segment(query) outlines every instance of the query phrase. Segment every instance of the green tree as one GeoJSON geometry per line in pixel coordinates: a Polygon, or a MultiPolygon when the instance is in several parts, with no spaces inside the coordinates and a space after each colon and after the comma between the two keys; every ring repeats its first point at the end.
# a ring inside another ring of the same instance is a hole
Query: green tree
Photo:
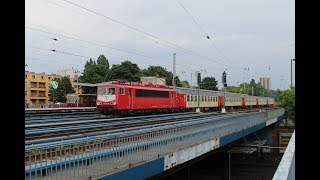
{"type": "Polygon", "coordinates": [[[241,88],[236,86],[227,86],[227,91],[226,89],[227,92],[236,93],[241,93],[241,88]]]}
{"type": "Polygon", "coordinates": [[[289,87],[291,88],[283,91],[280,91],[279,100],[280,98],[280,107],[281,107],[285,108],[286,114],[290,117],[296,116],[295,115],[295,88],[293,87],[289,87]]]}
{"type": "Polygon", "coordinates": [[[107,58],[103,55],[100,55],[97,60],[97,64],[98,64],[106,66],[106,69],[110,70],[109,69],[109,62],[107,58]]]}
{"type": "MultiPolygon", "coordinates": [[[[86,62],[84,70],[82,74],[79,78],[79,82],[86,83],[96,83],[105,82],[110,80],[110,75],[109,64],[108,60],[104,55],[100,55],[98,58],[97,63],[91,59],[90,60],[86,62]]],[[[96,93],[94,88],[88,87],[82,87],[83,93],[96,93]]]]}
{"type": "Polygon", "coordinates": [[[105,66],[97,64],[95,66],[94,64],[85,69],[85,70],[82,76],[79,77],[80,81],[86,83],[97,83],[104,82],[108,80],[108,71],[105,66]]]}
{"type": "Polygon", "coordinates": [[[50,101],[53,101],[53,95],[54,97],[54,102],[66,102],[66,95],[69,93],[74,93],[74,90],[71,83],[69,78],[66,76],[65,76],[61,78],[55,78],[52,80],[58,82],[58,88],[56,89],[51,88],[49,89],[50,97],[50,101]]]}
{"type": "Polygon", "coordinates": [[[132,62],[127,60],[127,61],[122,62],[120,65],[113,65],[110,71],[110,78],[113,79],[120,79],[135,82],[140,81],[140,69],[137,64],[132,63],[132,62]]]}
{"type": "Polygon", "coordinates": [[[93,62],[91,58],[90,60],[86,62],[85,67],[86,70],[89,66],[93,65],[93,62]]]}
{"type": "Polygon", "coordinates": [[[215,90],[215,91],[218,90],[217,85],[218,82],[217,81],[214,77],[205,77],[205,78],[201,80],[200,85],[200,89],[215,90]]]}
{"type": "Polygon", "coordinates": [[[255,83],[255,80],[253,79],[252,78],[249,84],[247,83],[242,83],[239,85],[241,92],[241,93],[245,94],[252,95],[252,88],[253,90],[253,95],[256,96],[271,96],[271,93],[262,86],[261,85],[260,83],[255,83]]]}
{"type": "Polygon", "coordinates": [[[190,86],[189,87],[189,82],[187,81],[182,81],[179,83],[179,87],[184,87],[189,88],[190,86]]]}
{"type": "Polygon", "coordinates": [[[250,86],[255,86],[256,84],[254,79],[251,79],[250,84],[250,86]]]}

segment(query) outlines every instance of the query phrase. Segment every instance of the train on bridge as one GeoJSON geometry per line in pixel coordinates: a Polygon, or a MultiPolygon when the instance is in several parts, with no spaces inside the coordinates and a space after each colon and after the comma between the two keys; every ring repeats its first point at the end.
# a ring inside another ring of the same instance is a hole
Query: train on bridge
{"type": "Polygon", "coordinates": [[[273,106],[275,102],[274,98],[268,97],[251,96],[246,94],[222,92],[220,91],[205,90],[201,89],[198,91],[197,89],[177,87],[175,88],[151,84],[144,85],[144,84],[135,82],[115,81],[109,82],[98,84],[97,91],[96,107],[105,114],[125,114],[132,113],[130,114],[153,112],[174,112],[193,111],[197,108],[207,111],[216,110],[220,110],[223,106],[227,109],[232,108],[241,108],[264,107],[273,106]]]}

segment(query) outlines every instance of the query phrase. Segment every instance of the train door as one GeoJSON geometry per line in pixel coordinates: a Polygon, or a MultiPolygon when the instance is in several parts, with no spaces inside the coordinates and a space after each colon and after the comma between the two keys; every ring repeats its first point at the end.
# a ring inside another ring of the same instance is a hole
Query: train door
{"type": "Polygon", "coordinates": [[[218,107],[223,107],[224,105],[224,101],[223,96],[218,96],[218,107]]]}
{"type": "Polygon", "coordinates": [[[241,99],[241,105],[244,106],[246,105],[245,100],[245,98],[243,96],[241,99]]]}
{"type": "Polygon", "coordinates": [[[128,102],[128,107],[129,109],[133,109],[133,99],[132,90],[130,87],[128,91],[128,95],[129,101],[128,99],[129,104],[128,102]]]}
{"type": "Polygon", "coordinates": [[[173,107],[173,101],[174,95],[172,91],[170,91],[170,107],[173,107]]]}

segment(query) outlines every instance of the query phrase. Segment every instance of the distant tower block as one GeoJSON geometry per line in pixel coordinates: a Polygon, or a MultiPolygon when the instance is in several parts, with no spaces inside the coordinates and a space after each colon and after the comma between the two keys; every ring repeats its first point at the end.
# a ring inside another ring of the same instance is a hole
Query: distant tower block
{"type": "Polygon", "coordinates": [[[270,90],[271,90],[271,78],[269,77],[261,77],[260,79],[260,83],[265,89],[270,90]]]}
{"type": "Polygon", "coordinates": [[[149,76],[151,77],[141,77],[140,80],[142,83],[142,84],[146,84],[144,85],[149,84],[161,85],[165,86],[166,84],[166,79],[164,78],[162,78],[154,76],[149,76]]]}

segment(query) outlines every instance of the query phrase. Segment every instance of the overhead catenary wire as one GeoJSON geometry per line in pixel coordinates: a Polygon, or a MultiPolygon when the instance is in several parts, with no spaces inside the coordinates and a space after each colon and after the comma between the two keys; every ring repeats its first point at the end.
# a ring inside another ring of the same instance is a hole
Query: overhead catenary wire
{"type": "Polygon", "coordinates": [[[203,30],[201,26],[195,19],[188,11],[182,4],[179,0],[176,1],[180,4],[180,5],[187,13],[198,26],[199,28],[203,33],[206,37],[208,39],[210,39],[209,35],[203,30]]]}
{"type": "Polygon", "coordinates": [[[27,27],[26,28],[41,32],[50,34],[66,38],[75,40],[87,43],[93,45],[104,47],[114,50],[124,52],[131,54],[132,54],[148,58],[153,59],[159,59],[157,58],[152,57],[145,55],[129,51],[117,48],[105,45],[98,44],[90,41],[84,40],[77,38],[72,37],[59,34],[51,32],[38,29],[30,27],[25,26],[27,27]]]}
{"type": "Polygon", "coordinates": [[[130,25],[124,23],[120,21],[113,18],[107,16],[103,14],[90,9],[75,3],[67,0],[60,0],[72,5],[90,12],[105,18],[109,20],[114,22],[131,29],[141,33],[158,40],[171,45],[180,49],[181,49],[190,54],[205,58],[210,61],[216,61],[213,63],[220,64],[225,66],[229,66],[216,60],[214,60],[204,56],[197,52],[192,50],[189,50],[181,46],[168,41],[162,39],[158,37],[157,36],[139,29],[130,25]]]}
{"type": "MultiPolygon", "coordinates": [[[[155,60],[158,60],[163,61],[163,58],[157,58],[153,57],[138,53],[133,52],[126,50],[121,49],[109,46],[95,43],[91,41],[81,39],[68,36],[55,33],[38,29],[26,26],[27,29],[29,29],[40,32],[48,34],[50,34],[61,37],[66,38],[83,42],[89,44],[102,47],[111,49],[117,51],[125,52],[131,54],[132,54],[143,57],[155,60]]],[[[183,66],[188,67],[194,69],[196,69],[195,68],[185,64],[180,64],[183,66]]],[[[79,36],[74,34],[73,34],[75,36],[79,36]]]]}
{"type": "Polygon", "coordinates": [[[94,59],[91,57],[86,56],[70,53],[68,52],[58,51],[54,49],[47,49],[31,46],[25,46],[28,47],[41,50],[54,52],[57,53],[65,54],[69,55],[76,56],[88,59],[94,59]]]}
{"type": "MultiPolygon", "coordinates": [[[[63,6],[59,4],[59,7],[67,8],[63,6]]],[[[74,34],[68,33],[69,34],[73,35],[74,36],[78,36],[79,38],[79,36],[74,34]]],[[[40,25],[36,25],[42,27],[43,27],[47,29],[46,27],[40,25]]],[[[188,68],[195,69],[196,69],[196,68],[188,66],[190,67],[188,68]]],[[[198,54],[194,54],[194,55],[198,55],[202,57],[204,57],[198,54]]],[[[217,68],[216,64],[214,67],[213,65],[213,68],[217,68]]],[[[184,65],[183,63],[182,65],[186,67],[185,63],[184,65]]],[[[79,14],[86,15],[82,13],[81,13],[79,14]]],[[[148,37],[147,37],[147,38],[151,39],[148,37]]],[[[207,59],[206,56],[205,59],[207,59]]],[[[105,23],[104,20],[103,22],[105,23]]],[[[122,30],[124,30],[123,28],[122,30]]],[[[144,38],[146,38],[145,36],[144,38]]]]}
{"type": "MultiPolygon", "coordinates": [[[[98,21],[103,23],[106,24],[106,22],[104,21],[99,20],[93,17],[86,15],[88,14],[81,13],[77,11],[74,11],[72,8],[72,12],[74,12],[81,15],[86,16],[98,21]]],[[[147,36],[140,34],[136,33],[138,32],[131,31],[135,33],[135,35],[140,36],[138,37],[146,38],[155,42],[156,43],[158,43],[158,41],[156,41],[148,36],[147,36]]],[[[53,1],[45,0],[52,4],[57,5],[55,6],[61,7],[67,9],[69,8],[64,6],[63,5],[52,2],[53,1]]],[[[129,31],[123,28],[119,27],[116,27],[124,31],[129,32],[129,31]]],[[[67,33],[70,34],[72,33],[67,33]]]]}
{"type": "MultiPolygon", "coordinates": [[[[180,4],[180,5],[191,18],[194,22],[196,24],[206,37],[212,44],[213,46],[214,44],[212,40],[208,34],[208,33],[205,32],[201,26],[190,13],[183,5],[179,0],[176,1],[180,4]]],[[[232,63],[227,56],[224,55],[220,49],[217,48],[219,47],[216,47],[218,50],[227,61],[232,65],[232,63]]],[[[230,68],[232,67],[230,66],[226,66],[230,68]]]]}
{"type": "MultiPolygon", "coordinates": [[[[202,57],[203,56],[199,54],[195,54],[193,55],[198,55],[202,57]]],[[[194,69],[196,68],[191,68],[194,69]]],[[[65,2],[66,2],[66,1],[65,0],[65,2]]],[[[70,2],[70,1],[69,0],[69,2],[70,2]]],[[[119,20],[119,22],[120,22],[120,21],[119,20]]],[[[163,40],[163,42],[164,42],[164,41],[163,40]]]]}

